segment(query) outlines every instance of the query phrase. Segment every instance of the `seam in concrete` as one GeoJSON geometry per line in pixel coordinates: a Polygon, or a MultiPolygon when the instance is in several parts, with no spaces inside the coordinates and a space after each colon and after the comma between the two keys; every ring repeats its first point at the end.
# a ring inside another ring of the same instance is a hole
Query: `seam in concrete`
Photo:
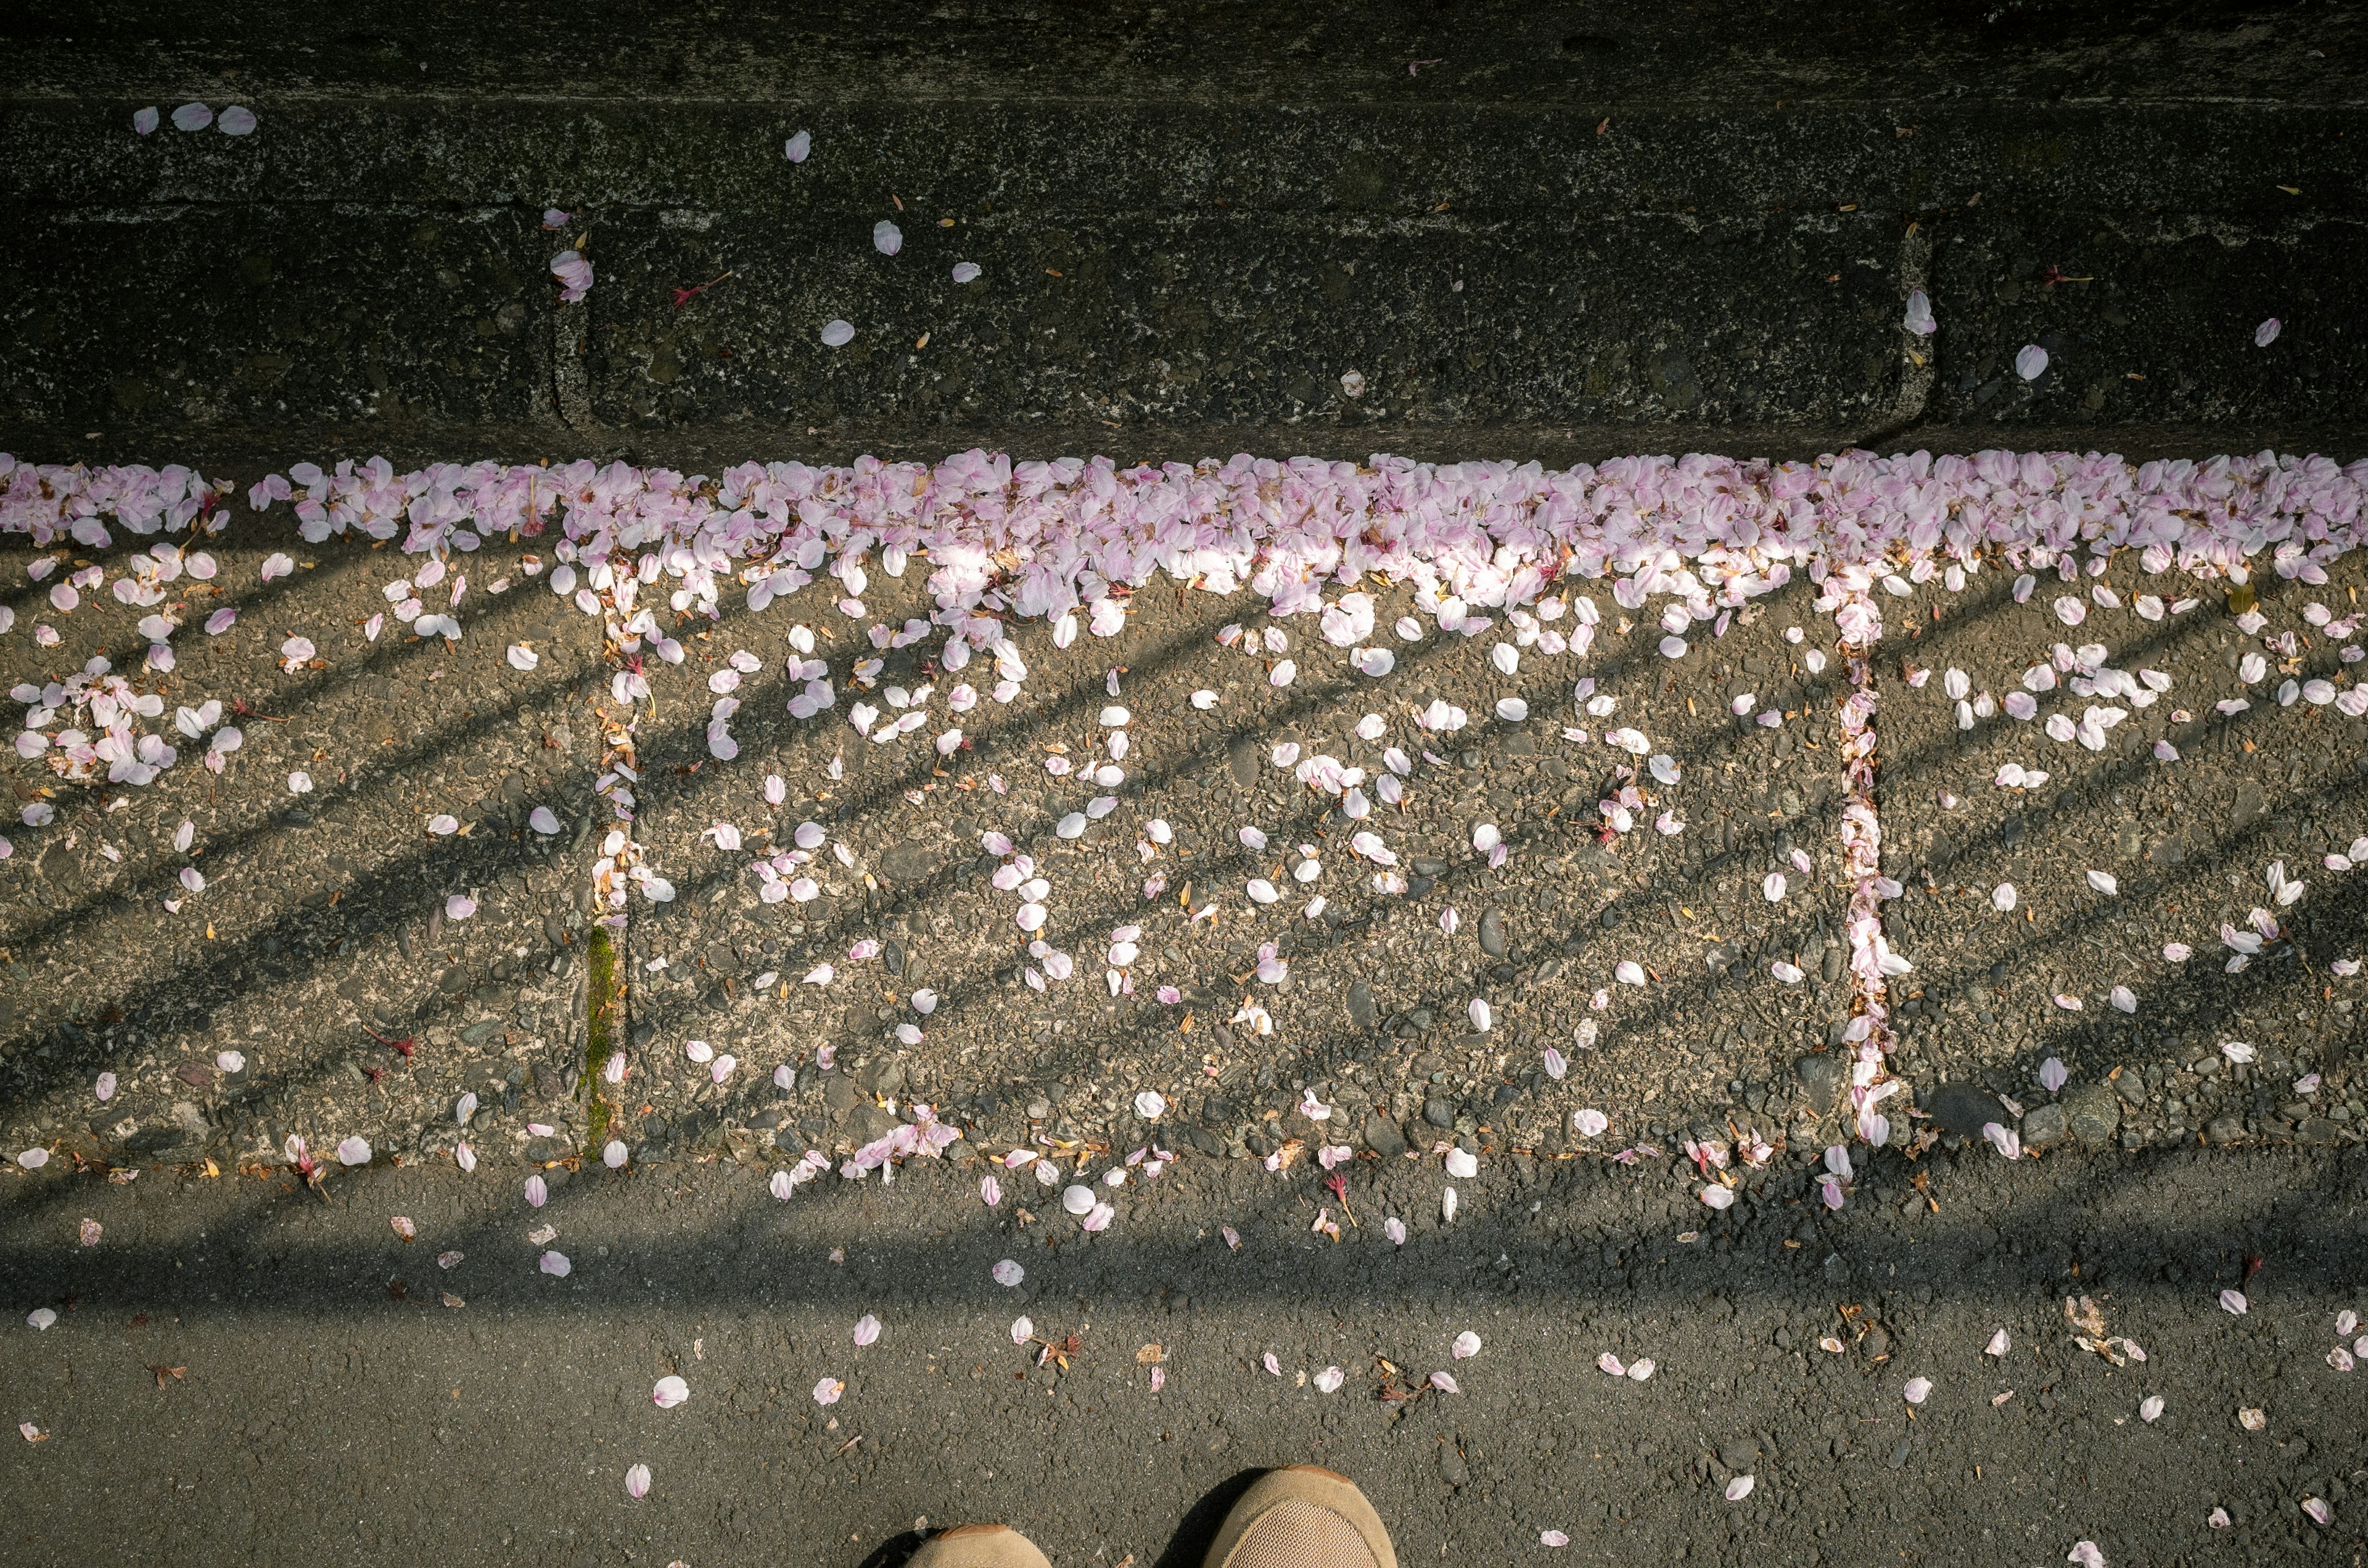
{"type": "Polygon", "coordinates": [[[588,381],[583,363],[588,335],[588,316],[585,311],[560,305],[552,312],[552,387],[559,420],[571,430],[582,433],[595,433],[598,428],[588,392],[588,381]]]}
{"type": "MultiPolygon", "coordinates": [[[[1922,421],[1937,373],[1937,334],[1929,338],[1908,331],[1904,324],[1896,329],[1901,339],[1902,373],[1898,391],[1887,416],[1855,444],[1871,449],[1895,440],[1922,421]]],[[[1926,224],[1912,221],[1901,237],[1898,267],[1903,301],[1907,293],[1920,289],[1930,292],[1927,279],[1931,253],[1931,239],[1926,224]]]]}

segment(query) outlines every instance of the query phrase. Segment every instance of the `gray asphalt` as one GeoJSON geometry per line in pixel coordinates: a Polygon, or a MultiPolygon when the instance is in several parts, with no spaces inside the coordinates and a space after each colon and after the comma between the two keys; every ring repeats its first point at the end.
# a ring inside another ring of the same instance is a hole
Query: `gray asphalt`
{"type": "Polygon", "coordinates": [[[666,1562],[894,1561],[919,1526],[997,1517],[1028,1530],[1057,1562],[1193,1562],[1226,1498],[1258,1467],[1310,1460],[1352,1473],[1374,1498],[1406,1562],[1524,1559],[1554,1529],[1590,1562],[1772,1553],[1807,1562],[2055,1562],[2086,1539],[2113,1562],[2330,1557],[2359,1550],[2361,1375],[2333,1369],[2337,1313],[2357,1303],[2363,1179],[2357,1153],[2263,1153],[2241,1163],[2199,1151],[2008,1165],[1981,1145],[1929,1159],[1914,1189],[1895,1155],[1879,1156],[1851,1210],[1817,1218],[1805,1158],[1788,1158],[1710,1225],[1673,1163],[1488,1161],[1443,1224],[1438,1167],[1398,1161],[1351,1174],[1341,1242],[1309,1233],[1318,1207],[1342,1211],[1310,1171],[1276,1179],[1243,1162],[1188,1160],[1130,1195],[1110,1231],[1089,1237],[1022,1176],[991,1212],[977,1199],[978,1163],[912,1164],[891,1188],[827,1179],[782,1203],[730,1161],[578,1176],[534,1210],[518,1187],[435,1169],[339,1175],[317,1196],[288,1177],[147,1176],[116,1187],[53,1176],[13,1185],[0,1228],[0,1282],[14,1311],[39,1301],[58,1322],[0,1332],[7,1414],[42,1435],[3,1449],[14,1561],[666,1562]],[[2078,1346],[2066,1302],[2091,1301],[2126,1365],[2078,1346]],[[1009,1337],[1023,1313],[1042,1339],[1075,1347],[1065,1371],[1009,1337]],[[1603,1354],[1656,1365],[1643,1383],[1598,1369],[1603,1354]],[[667,1375],[686,1380],[688,1402],[659,1409],[652,1391],[667,1375]],[[1396,1400],[1444,1369],[1461,1391],[1396,1400]],[[2305,1497],[2333,1503],[2331,1529],[2299,1511],[2305,1497]],[[1006,1257],[1026,1269],[1016,1290],[989,1274],[1006,1257]],[[851,1332],[868,1312],[883,1329],[860,1351],[851,1332]],[[651,1468],[647,1497],[626,1494],[632,1465],[651,1468]],[[567,1255],[564,1278],[538,1269],[543,1250],[567,1255]],[[1379,1233],[1393,1215],[1410,1229],[1402,1249],[1379,1233]]]}

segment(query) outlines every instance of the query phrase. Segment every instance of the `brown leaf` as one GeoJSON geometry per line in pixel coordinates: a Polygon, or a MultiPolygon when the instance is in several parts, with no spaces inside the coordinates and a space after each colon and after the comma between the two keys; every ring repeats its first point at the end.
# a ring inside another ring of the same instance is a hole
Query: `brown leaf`
{"type": "Polygon", "coordinates": [[[211,1068],[200,1062],[188,1062],[176,1069],[175,1076],[186,1084],[195,1087],[209,1087],[215,1082],[215,1071],[211,1068]]]}
{"type": "Polygon", "coordinates": [[[465,1306],[463,1299],[449,1291],[441,1293],[441,1304],[449,1309],[457,1309],[465,1306]]]}
{"type": "Polygon", "coordinates": [[[391,1298],[397,1300],[407,1300],[407,1287],[402,1279],[396,1278],[390,1281],[387,1288],[387,1292],[391,1298]]]}
{"type": "Polygon", "coordinates": [[[168,1377],[176,1381],[185,1381],[186,1366],[167,1366],[157,1364],[145,1364],[155,1379],[156,1386],[160,1389],[165,1386],[168,1377]]]}
{"type": "Polygon", "coordinates": [[[1138,1365],[1154,1365],[1163,1363],[1166,1358],[1163,1345],[1152,1343],[1142,1346],[1136,1353],[1135,1359],[1138,1365]]]}

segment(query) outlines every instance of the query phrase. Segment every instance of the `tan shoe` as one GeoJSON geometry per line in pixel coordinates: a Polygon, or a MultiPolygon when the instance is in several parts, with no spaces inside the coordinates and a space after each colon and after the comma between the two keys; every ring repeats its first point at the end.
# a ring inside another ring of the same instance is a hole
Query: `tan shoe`
{"type": "Polygon", "coordinates": [[[1397,1568],[1394,1549],[1377,1513],[1355,1484],[1334,1471],[1312,1465],[1298,1465],[1268,1472],[1250,1487],[1224,1518],[1205,1559],[1206,1568],[1397,1568]]]}
{"type": "Polygon", "coordinates": [[[908,1561],[905,1568],[1049,1568],[1048,1560],[1031,1541],[1009,1527],[996,1522],[963,1525],[937,1534],[920,1547],[908,1561]]]}

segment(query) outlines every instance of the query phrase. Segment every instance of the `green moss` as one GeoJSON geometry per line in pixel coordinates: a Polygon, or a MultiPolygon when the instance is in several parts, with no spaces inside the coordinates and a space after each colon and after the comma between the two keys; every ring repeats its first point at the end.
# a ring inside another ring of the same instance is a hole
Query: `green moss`
{"type": "Polygon", "coordinates": [[[617,1032],[622,1023],[615,947],[607,929],[595,926],[588,943],[587,1036],[584,1078],[588,1096],[588,1142],[595,1148],[606,1143],[613,1108],[603,1093],[602,1071],[618,1046],[617,1032]]]}

